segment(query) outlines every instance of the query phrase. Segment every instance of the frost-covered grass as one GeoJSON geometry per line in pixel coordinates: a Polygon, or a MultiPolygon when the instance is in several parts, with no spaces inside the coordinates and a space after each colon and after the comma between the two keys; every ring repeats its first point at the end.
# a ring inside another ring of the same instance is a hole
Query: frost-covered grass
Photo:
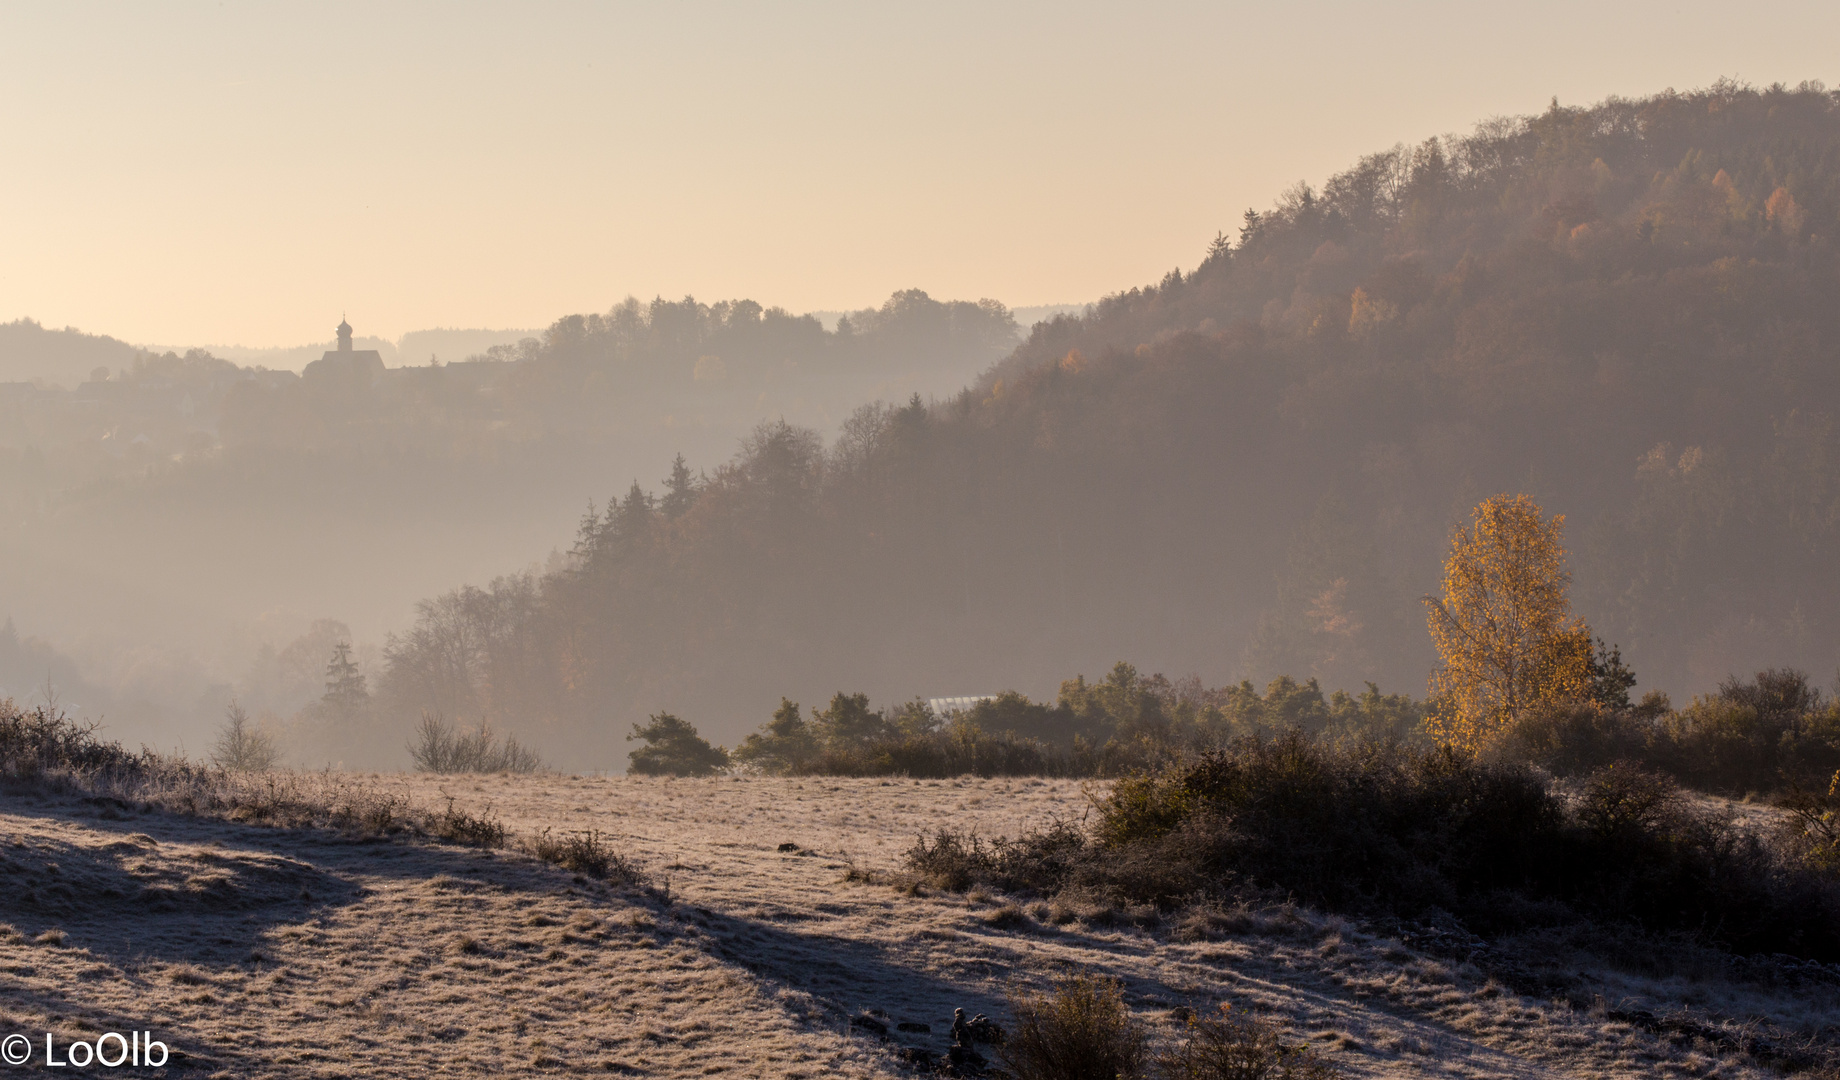
{"type": "Polygon", "coordinates": [[[1691,1017],[1713,1029],[1814,1037],[1840,1026],[1836,995],[1733,979],[1715,965],[1593,970],[1604,1001],[1569,1004],[1518,994],[1483,967],[1372,925],[1283,905],[1192,911],[1171,917],[1078,902],[1022,903],[991,892],[951,895],[901,885],[896,871],[916,836],[948,826],[1011,837],[1086,809],[1079,782],[1034,780],[676,779],[466,775],[322,778],[474,816],[518,836],[587,837],[637,863],[650,887],[596,879],[522,854],[401,833],[387,838],[169,813],[58,792],[0,796],[0,886],[9,898],[0,948],[0,1029],[67,1033],[151,1028],[193,1057],[185,1074],[243,1076],[559,1075],[900,1076],[899,1047],[943,1049],[953,1007],[1003,1018],[1010,992],[1045,989],[1070,971],[1122,979],[1126,1003],[1157,1038],[1175,1035],[1183,1009],[1205,1010],[1224,1000],[1264,1016],[1353,1076],[1776,1076],[1718,1040],[1657,1034],[1628,1016],[1691,1017]],[[888,1041],[848,1022],[873,1010],[886,1015],[888,1041]]]}

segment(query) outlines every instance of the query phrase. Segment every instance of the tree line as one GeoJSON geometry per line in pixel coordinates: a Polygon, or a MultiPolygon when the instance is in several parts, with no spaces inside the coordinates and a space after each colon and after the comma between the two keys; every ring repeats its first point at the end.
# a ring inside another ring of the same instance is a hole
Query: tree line
{"type": "Polygon", "coordinates": [[[515,726],[570,752],[610,758],[631,722],[659,710],[705,718],[726,741],[781,695],[819,701],[840,684],[882,700],[1054,686],[1070,665],[1093,669],[1124,653],[1229,683],[1288,675],[1330,686],[1415,686],[1435,655],[1415,616],[1448,530],[1490,491],[1524,491],[1574,521],[1576,593],[1596,628],[1657,686],[1709,693],[1729,673],[1782,664],[1826,672],[1840,656],[1834,549],[1840,506],[1831,419],[1840,408],[1840,315],[1826,299],[1840,283],[1832,239],[1840,219],[1840,103],[1826,89],[1719,85],[1702,91],[1563,108],[1372,156],[1317,189],[1301,185],[1215,242],[1199,265],[1035,328],[1023,345],[955,398],[860,407],[828,443],[815,431],[779,421],[760,425],[728,462],[627,490],[584,520],[568,565],[438,596],[391,646],[384,686],[411,718],[428,702],[515,726]]]}

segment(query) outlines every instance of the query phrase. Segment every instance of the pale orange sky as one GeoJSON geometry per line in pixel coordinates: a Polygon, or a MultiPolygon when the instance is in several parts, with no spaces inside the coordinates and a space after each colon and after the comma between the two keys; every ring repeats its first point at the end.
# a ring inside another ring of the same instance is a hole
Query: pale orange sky
{"type": "Polygon", "coordinates": [[[1487,116],[1707,84],[1723,74],[1761,84],[1837,77],[1840,5],[1790,0],[1755,18],[1727,3],[1367,4],[379,4],[9,4],[0,10],[0,85],[9,148],[0,175],[0,321],[26,316],[144,343],[286,345],[325,339],[341,312],[363,333],[387,337],[430,326],[544,326],[562,313],[604,309],[627,294],[752,299],[801,311],[875,305],[898,287],[1019,304],[1084,301],[1197,262],[1209,238],[1301,178],[1316,183],[1373,149],[1462,129],[1487,116]]]}

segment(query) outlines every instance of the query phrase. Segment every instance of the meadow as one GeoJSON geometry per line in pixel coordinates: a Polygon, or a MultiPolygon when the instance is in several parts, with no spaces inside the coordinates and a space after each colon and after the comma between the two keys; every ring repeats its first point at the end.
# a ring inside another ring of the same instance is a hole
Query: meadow
{"type": "MultiPolygon", "coordinates": [[[[1068,897],[1037,899],[931,889],[904,872],[915,839],[944,829],[1011,837],[1085,815],[1103,783],[1025,778],[939,780],[315,774],[297,781],[373,792],[404,810],[495,823],[511,840],[493,849],[402,831],[263,824],[54,784],[14,785],[0,801],[0,868],[6,899],[0,958],[0,1029],[76,1041],[104,1031],[151,1030],[176,1050],[165,1076],[254,1077],[583,1075],[819,1077],[910,1075],[947,1046],[954,1007],[1009,1022],[1011,998],[1073,972],[1119,979],[1130,1011],[1158,1041],[1175,1038],[1188,1011],[1232,1007],[1265,1018],[1349,1077],[1681,1076],[1759,1077],[1833,1067],[1840,968],[1768,958],[1740,959],[1681,943],[1665,957],[1569,952],[1561,941],[1517,952],[1509,938],[1484,942],[1432,921],[1361,920],[1271,899],[1160,910],[1068,897]],[[587,838],[637,871],[598,877],[538,860],[539,839],[587,838]]],[[[1766,828],[1773,812],[1749,805],[1741,819],[1766,828]]]]}

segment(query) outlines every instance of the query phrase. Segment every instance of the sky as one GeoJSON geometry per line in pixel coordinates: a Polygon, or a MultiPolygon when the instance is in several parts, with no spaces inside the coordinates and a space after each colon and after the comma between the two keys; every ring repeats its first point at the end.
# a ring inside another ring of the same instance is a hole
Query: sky
{"type": "Polygon", "coordinates": [[[1209,239],[1299,180],[1317,183],[1369,151],[1467,129],[1486,117],[1706,85],[1722,76],[1757,83],[1840,82],[1840,5],[1789,0],[1754,18],[1727,3],[1076,3],[361,3],[10,3],[0,8],[0,97],[10,145],[0,177],[0,322],[25,316],[140,343],[281,346],[326,339],[341,314],[367,336],[434,327],[542,326],[569,312],[604,310],[626,295],[751,299],[797,311],[875,306],[896,289],[920,287],[941,298],[995,298],[1017,305],[1087,301],[1198,262],[1209,239]]]}

